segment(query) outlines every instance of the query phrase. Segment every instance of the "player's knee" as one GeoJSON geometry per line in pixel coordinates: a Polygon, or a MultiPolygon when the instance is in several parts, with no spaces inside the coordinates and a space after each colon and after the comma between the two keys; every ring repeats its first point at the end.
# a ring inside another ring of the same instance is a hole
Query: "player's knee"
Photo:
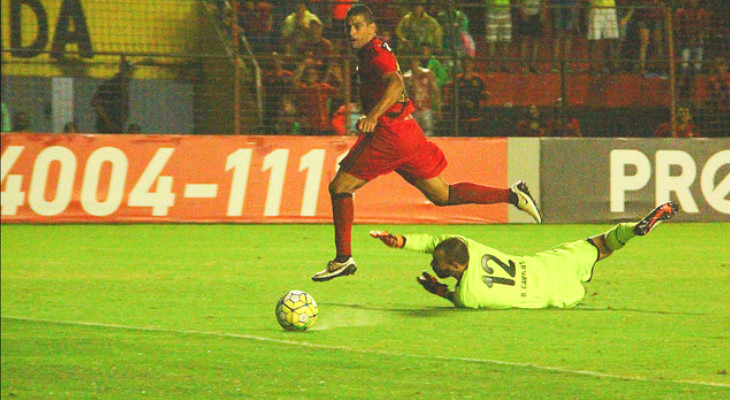
{"type": "Polygon", "coordinates": [[[342,193],[342,187],[334,180],[332,180],[329,184],[328,188],[330,196],[334,196],[338,194],[342,193]]]}
{"type": "Polygon", "coordinates": [[[597,262],[604,259],[611,255],[613,251],[609,249],[605,242],[605,239],[603,235],[598,235],[588,239],[588,242],[595,246],[598,252],[597,262]]]}
{"type": "Polygon", "coordinates": [[[329,193],[331,197],[339,196],[344,195],[350,195],[354,192],[353,188],[341,183],[336,180],[330,182],[328,187],[329,193]]]}

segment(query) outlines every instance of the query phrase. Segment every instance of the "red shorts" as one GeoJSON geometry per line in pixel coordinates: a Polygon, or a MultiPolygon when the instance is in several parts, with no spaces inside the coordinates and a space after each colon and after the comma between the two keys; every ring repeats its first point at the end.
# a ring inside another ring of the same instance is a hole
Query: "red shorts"
{"type": "Polygon", "coordinates": [[[447,165],[447,161],[442,151],[433,143],[427,140],[422,130],[418,124],[409,114],[413,107],[409,106],[402,115],[392,118],[383,115],[379,120],[374,132],[360,135],[348,154],[340,163],[340,169],[360,179],[371,180],[378,176],[395,171],[411,183],[417,179],[430,179],[439,176],[447,165]]]}

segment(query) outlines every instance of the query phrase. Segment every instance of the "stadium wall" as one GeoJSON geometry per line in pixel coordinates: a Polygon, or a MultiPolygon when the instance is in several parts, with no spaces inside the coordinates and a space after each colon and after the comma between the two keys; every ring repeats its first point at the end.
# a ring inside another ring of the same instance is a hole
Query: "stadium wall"
{"type": "MultiPolygon", "coordinates": [[[[0,211],[2,223],[133,223],[180,222],[205,223],[327,223],[332,220],[327,185],[336,172],[337,164],[354,142],[354,137],[155,135],[67,135],[10,133],[2,135],[2,177],[0,211]]],[[[540,203],[547,223],[602,223],[632,218],[668,198],[679,202],[683,212],[677,219],[685,221],[730,221],[730,139],[638,139],[433,138],[451,161],[443,176],[450,182],[469,181],[504,187],[519,179],[526,180],[540,203]]],[[[529,223],[530,218],[506,205],[436,207],[394,173],[367,184],[357,194],[356,223],[438,223],[442,224],[529,223]]]]}

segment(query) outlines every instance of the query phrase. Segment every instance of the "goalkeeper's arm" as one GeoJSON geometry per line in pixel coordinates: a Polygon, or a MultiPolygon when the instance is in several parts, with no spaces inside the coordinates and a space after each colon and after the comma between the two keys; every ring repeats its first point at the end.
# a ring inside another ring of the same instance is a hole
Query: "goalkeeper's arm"
{"type": "Polygon", "coordinates": [[[380,239],[386,246],[394,248],[404,248],[406,240],[404,236],[400,235],[396,235],[392,234],[387,231],[371,231],[370,236],[374,238],[380,239]]]}
{"type": "Polygon", "coordinates": [[[444,240],[454,237],[460,237],[462,236],[452,234],[444,235],[435,235],[423,233],[410,233],[406,236],[402,235],[392,234],[387,231],[371,231],[370,236],[381,240],[386,245],[393,248],[404,248],[407,250],[432,254],[437,245],[444,240]]]}

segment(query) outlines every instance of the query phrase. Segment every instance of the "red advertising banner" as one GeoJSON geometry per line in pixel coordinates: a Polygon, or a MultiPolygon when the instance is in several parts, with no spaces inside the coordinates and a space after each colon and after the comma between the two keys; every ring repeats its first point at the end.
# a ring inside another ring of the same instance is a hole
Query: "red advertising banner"
{"type": "MultiPolygon", "coordinates": [[[[251,136],[27,134],[2,134],[2,172],[0,210],[2,223],[148,223],[159,222],[242,223],[331,223],[331,209],[327,183],[335,176],[338,161],[344,157],[354,141],[354,137],[251,136]]],[[[393,173],[373,180],[355,193],[355,223],[507,223],[507,205],[436,207],[417,190],[393,173]]],[[[507,139],[433,138],[434,142],[444,151],[450,163],[443,175],[451,183],[465,181],[507,187],[507,139]]]]}

